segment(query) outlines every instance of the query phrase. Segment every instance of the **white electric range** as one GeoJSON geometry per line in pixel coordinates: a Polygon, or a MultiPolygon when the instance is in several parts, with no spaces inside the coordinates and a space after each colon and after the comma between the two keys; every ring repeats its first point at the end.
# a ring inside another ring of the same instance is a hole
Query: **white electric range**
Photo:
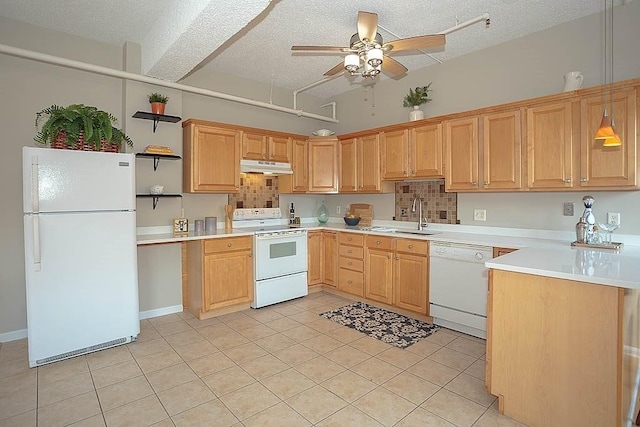
{"type": "Polygon", "coordinates": [[[258,308],[307,295],[307,230],[303,228],[291,228],[283,222],[281,210],[277,208],[235,209],[233,216],[233,228],[253,229],[254,233],[253,257],[254,261],[254,297],[251,307],[258,308]]]}

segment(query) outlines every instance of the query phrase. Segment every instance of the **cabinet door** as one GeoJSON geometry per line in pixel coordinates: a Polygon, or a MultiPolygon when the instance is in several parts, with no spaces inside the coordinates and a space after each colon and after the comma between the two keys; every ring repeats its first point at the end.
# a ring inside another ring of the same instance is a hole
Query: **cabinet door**
{"type": "Polygon", "coordinates": [[[323,231],[323,260],[324,264],[322,273],[323,273],[322,281],[325,285],[329,285],[335,287],[337,283],[337,237],[335,232],[331,232],[323,231]]]}
{"type": "Polygon", "coordinates": [[[359,192],[363,192],[376,193],[381,191],[381,181],[380,148],[379,135],[376,134],[368,136],[357,138],[357,183],[359,192]]]}
{"type": "Polygon", "coordinates": [[[268,156],[269,160],[277,162],[291,163],[291,143],[292,139],[288,137],[284,137],[270,136],[268,139],[268,156]]]}
{"type": "Polygon", "coordinates": [[[374,249],[376,248],[368,248],[366,251],[365,266],[365,297],[370,299],[388,304],[392,304],[393,298],[392,292],[393,286],[393,251],[374,249]]]}
{"type": "Polygon", "coordinates": [[[250,302],[253,297],[253,263],[251,250],[236,251],[213,254],[204,256],[204,292],[203,311],[219,308],[235,304],[250,302]]]}
{"type": "Polygon", "coordinates": [[[309,139],[309,192],[326,193],[334,193],[338,191],[337,172],[338,146],[337,139],[332,138],[309,139]]]}
{"type": "Polygon", "coordinates": [[[409,173],[411,177],[420,178],[425,178],[444,177],[443,160],[442,125],[440,124],[412,128],[409,135],[409,173]]]}
{"type": "Polygon", "coordinates": [[[527,143],[528,185],[529,189],[554,189],[571,188],[573,171],[572,156],[573,145],[572,136],[572,107],[570,102],[559,103],[527,108],[527,143]]]}
{"type": "Polygon", "coordinates": [[[445,122],[446,172],[446,178],[445,183],[447,191],[466,190],[477,190],[479,177],[478,172],[479,159],[478,154],[479,141],[478,136],[478,117],[447,121],[445,122]]]}
{"type": "Polygon", "coordinates": [[[406,178],[408,175],[408,129],[390,132],[381,132],[381,138],[382,142],[381,147],[382,164],[383,166],[382,179],[387,180],[397,180],[406,178]]]}
{"type": "Polygon", "coordinates": [[[604,108],[606,103],[607,110],[611,110],[610,106],[601,95],[581,99],[581,149],[580,186],[585,188],[596,187],[613,187],[626,188],[636,186],[636,151],[637,147],[635,135],[636,123],[635,117],[636,111],[636,94],[634,89],[618,90],[614,93],[613,111],[609,111],[615,122],[615,129],[622,141],[622,145],[617,147],[603,147],[603,140],[595,140],[594,136],[600,124],[604,108]]]}
{"type": "Polygon", "coordinates": [[[358,188],[357,185],[357,151],[357,140],[354,138],[339,141],[339,192],[356,192],[358,188]]]}
{"type": "Polygon", "coordinates": [[[397,252],[394,267],[394,305],[398,307],[426,315],[428,315],[428,257],[397,252]]]}
{"type": "Polygon", "coordinates": [[[322,283],[322,242],[322,231],[310,231],[308,234],[308,285],[310,286],[322,283]]]}
{"type": "Polygon", "coordinates": [[[338,282],[337,286],[338,290],[348,293],[360,296],[364,296],[364,276],[363,272],[355,271],[344,268],[340,268],[338,274],[338,282]]]}
{"type": "Polygon", "coordinates": [[[482,142],[483,150],[482,189],[522,189],[522,175],[521,170],[522,158],[521,135],[521,110],[483,115],[483,137],[482,142]]]}
{"type": "Polygon", "coordinates": [[[193,124],[191,124],[183,128],[184,159],[183,164],[183,191],[187,193],[234,193],[239,191],[240,179],[240,131],[193,124]]]}
{"type": "Polygon", "coordinates": [[[309,168],[307,140],[292,139],[292,149],[291,162],[293,173],[292,175],[281,175],[278,179],[278,189],[280,193],[305,193],[308,189],[308,166],[309,168]]]}
{"type": "Polygon", "coordinates": [[[259,160],[266,160],[267,158],[268,150],[267,137],[264,135],[242,132],[242,159],[259,160]]]}

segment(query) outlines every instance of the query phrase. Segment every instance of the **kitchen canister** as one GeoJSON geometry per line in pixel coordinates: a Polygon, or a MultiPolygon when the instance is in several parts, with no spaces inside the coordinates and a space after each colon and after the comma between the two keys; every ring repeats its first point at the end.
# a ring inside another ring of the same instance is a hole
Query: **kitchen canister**
{"type": "Polygon", "coordinates": [[[217,230],[217,217],[205,217],[205,232],[208,233],[215,233],[217,230]]]}
{"type": "Polygon", "coordinates": [[[200,235],[204,233],[205,227],[205,221],[200,219],[194,221],[194,230],[195,234],[200,235]]]}

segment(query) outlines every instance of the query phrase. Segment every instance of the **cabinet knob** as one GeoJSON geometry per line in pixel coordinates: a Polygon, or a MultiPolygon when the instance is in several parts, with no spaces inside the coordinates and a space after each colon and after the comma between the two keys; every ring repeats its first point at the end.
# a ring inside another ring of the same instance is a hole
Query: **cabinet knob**
{"type": "Polygon", "coordinates": [[[351,266],[352,264],[351,260],[350,262],[349,260],[348,265],[351,266]]]}
{"type": "Polygon", "coordinates": [[[403,175],[406,176],[407,175],[407,171],[405,170],[403,170],[403,175]]]}
{"type": "Polygon", "coordinates": [[[387,254],[387,258],[390,259],[391,259],[391,255],[389,254],[387,254]]]}
{"type": "Polygon", "coordinates": [[[252,254],[251,253],[248,255],[250,259],[251,257],[252,259],[252,254]]]}
{"type": "Polygon", "coordinates": [[[227,243],[227,247],[230,247],[228,248],[232,247],[232,243],[227,243]]]}
{"type": "Polygon", "coordinates": [[[350,248],[347,252],[350,254],[351,252],[352,254],[352,250],[350,248]]]}
{"type": "Polygon", "coordinates": [[[586,178],[581,178],[580,181],[583,182],[588,182],[588,179],[586,178]]]}
{"type": "Polygon", "coordinates": [[[483,184],[485,186],[489,185],[489,182],[488,181],[484,181],[483,184]]]}
{"type": "Polygon", "coordinates": [[[348,284],[352,284],[352,280],[348,280],[347,282],[348,284]]]}
{"type": "Polygon", "coordinates": [[[415,175],[416,173],[415,169],[414,171],[413,169],[411,172],[411,175],[415,175]]]}
{"type": "Polygon", "coordinates": [[[380,241],[378,239],[376,242],[376,245],[380,245],[380,241]]]}
{"type": "Polygon", "coordinates": [[[395,258],[397,260],[399,260],[399,256],[396,255],[395,258]]]}
{"type": "Polygon", "coordinates": [[[564,179],[563,182],[566,183],[571,183],[571,179],[564,179]]]}
{"type": "Polygon", "coordinates": [[[349,241],[352,241],[352,238],[350,237],[349,236],[347,240],[349,241]]]}
{"type": "Polygon", "coordinates": [[[470,183],[474,186],[477,186],[477,182],[472,182],[470,183]]]}
{"type": "Polygon", "coordinates": [[[410,244],[408,247],[409,249],[413,249],[413,245],[410,244]]]}

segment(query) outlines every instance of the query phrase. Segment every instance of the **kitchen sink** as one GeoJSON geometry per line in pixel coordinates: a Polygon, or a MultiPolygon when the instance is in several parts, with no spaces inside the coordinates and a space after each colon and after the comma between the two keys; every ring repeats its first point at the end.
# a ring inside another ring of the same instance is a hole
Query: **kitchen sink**
{"type": "Polygon", "coordinates": [[[396,230],[396,233],[404,234],[421,235],[432,235],[439,234],[442,233],[437,231],[419,230],[410,230],[412,231],[406,230],[396,230]]]}
{"type": "Polygon", "coordinates": [[[405,230],[380,226],[373,226],[371,227],[361,227],[360,230],[365,231],[371,231],[388,233],[401,234],[424,235],[431,235],[438,234],[442,233],[438,231],[424,230],[405,230]]]}

